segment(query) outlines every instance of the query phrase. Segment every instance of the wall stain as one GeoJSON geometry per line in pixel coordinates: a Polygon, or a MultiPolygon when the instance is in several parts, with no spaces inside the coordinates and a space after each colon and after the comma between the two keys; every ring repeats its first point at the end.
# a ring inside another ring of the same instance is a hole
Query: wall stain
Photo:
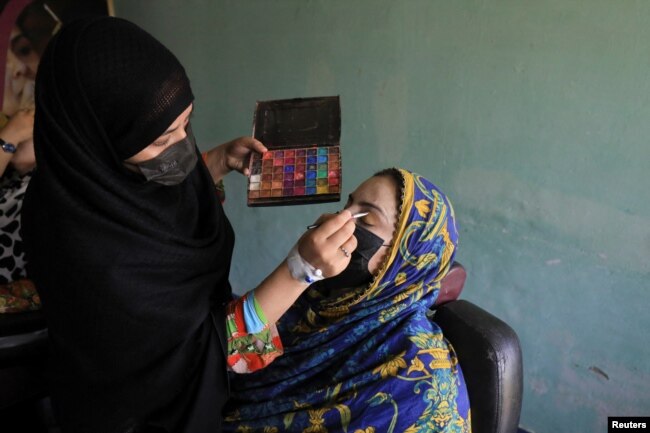
{"type": "Polygon", "coordinates": [[[609,376],[601,369],[595,366],[591,366],[590,365],[589,370],[600,376],[606,378],[604,379],[609,380],[609,376]]]}

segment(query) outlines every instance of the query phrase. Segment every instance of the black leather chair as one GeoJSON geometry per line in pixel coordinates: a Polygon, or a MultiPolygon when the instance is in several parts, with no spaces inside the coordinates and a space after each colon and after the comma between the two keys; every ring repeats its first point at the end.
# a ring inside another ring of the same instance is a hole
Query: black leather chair
{"type": "Polygon", "coordinates": [[[2,420],[1,431],[5,433],[22,433],[45,432],[47,428],[42,422],[42,418],[39,414],[43,398],[47,393],[43,372],[47,353],[47,330],[44,317],[40,311],[32,312],[0,314],[0,416],[2,420]]]}
{"type": "Polygon", "coordinates": [[[47,331],[45,319],[41,311],[31,311],[29,312],[0,314],[0,368],[4,368],[21,364],[27,359],[32,359],[43,356],[46,352],[47,331]]]}
{"type": "MultiPolygon", "coordinates": [[[[467,385],[470,403],[473,433],[517,433],[523,394],[523,368],[521,350],[519,340],[513,329],[500,319],[468,301],[462,300],[452,300],[436,307],[432,318],[441,328],[444,335],[456,351],[467,385]]],[[[442,282],[441,292],[459,294],[465,281],[465,270],[459,265],[455,265],[442,282]]]]}

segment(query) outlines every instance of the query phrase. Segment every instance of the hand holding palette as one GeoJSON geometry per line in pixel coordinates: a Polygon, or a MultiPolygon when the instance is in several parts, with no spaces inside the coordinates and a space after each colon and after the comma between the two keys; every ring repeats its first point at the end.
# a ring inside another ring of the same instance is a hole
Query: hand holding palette
{"type": "Polygon", "coordinates": [[[253,136],[265,145],[269,150],[263,154],[256,154],[251,158],[248,188],[248,206],[290,205],[340,201],[341,179],[340,128],[340,106],[339,97],[319,97],[258,102],[255,111],[253,136]]]}

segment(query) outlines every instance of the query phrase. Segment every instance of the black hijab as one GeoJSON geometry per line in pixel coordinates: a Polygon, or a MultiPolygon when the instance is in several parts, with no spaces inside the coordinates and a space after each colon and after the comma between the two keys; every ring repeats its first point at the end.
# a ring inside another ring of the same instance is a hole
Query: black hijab
{"type": "Polygon", "coordinates": [[[125,168],[122,162],[156,140],[194,99],[184,69],[172,53],[150,35],[126,20],[105,17],[78,20],[63,28],[50,43],[40,63],[36,87],[35,149],[38,168],[28,188],[23,209],[23,234],[29,261],[28,273],[38,286],[49,327],[52,357],[52,397],[64,432],[179,431],[188,432],[219,431],[220,408],[227,395],[222,341],[214,325],[222,335],[225,319],[220,312],[213,322],[210,311],[219,311],[232,295],[227,279],[235,236],[217,199],[208,170],[201,161],[181,185],[165,186],[150,182],[125,168]]]}

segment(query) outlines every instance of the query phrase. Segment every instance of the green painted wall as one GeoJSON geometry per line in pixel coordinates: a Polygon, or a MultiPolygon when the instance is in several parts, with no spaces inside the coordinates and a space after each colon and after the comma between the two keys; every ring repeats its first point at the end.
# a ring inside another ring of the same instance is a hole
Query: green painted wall
{"type": "MultiPolygon", "coordinates": [[[[521,424],[539,433],[606,432],[606,415],[650,415],[650,144],[650,2],[643,0],[468,0],[448,1],[328,0],[242,1],[193,0],[115,1],[116,14],[138,22],[168,45],[187,67],[196,95],[194,130],[203,149],[236,136],[250,134],[255,100],[340,94],[342,103],[345,194],[377,169],[394,165],[416,170],[438,183],[454,201],[462,239],[459,257],[470,273],[463,296],[510,322],[521,338],[525,361],[525,397],[521,424]]],[[[245,180],[229,174],[227,211],[238,235],[231,280],[240,291],[254,286],[282,259],[304,227],[322,212],[338,209],[340,205],[252,209],[245,206],[245,180]]]]}

